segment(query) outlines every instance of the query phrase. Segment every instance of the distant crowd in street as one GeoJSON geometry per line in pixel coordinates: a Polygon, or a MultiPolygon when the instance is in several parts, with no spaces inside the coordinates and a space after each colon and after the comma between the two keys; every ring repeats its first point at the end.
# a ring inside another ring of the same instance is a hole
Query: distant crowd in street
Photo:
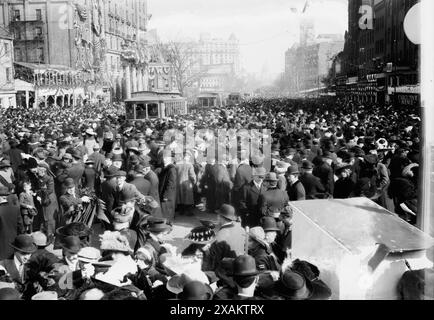
{"type": "Polygon", "coordinates": [[[420,131],[420,110],[387,105],[364,105],[332,99],[261,99],[257,98],[235,106],[202,110],[169,118],[138,121],[125,120],[123,104],[95,106],[89,103],[79,107],[50,107],[34,110],[19,108],[2,111],[0,128],[0,299],[107,300],[144,299],[231,300],[276,299],[286,300],[329,299],[333,294],[315,265],[291,256],[292,201],[367,197],[411,224],[416,224],[418,216],[418,194],[420,131]],[[236,157],[219,157],[211,161],[198,161],[207,146],[206,141],[183,150],[181,157],[166,150],[174,144],[163,141],[164,133],[172,129],[183,130],[192,124],[197,129],[235,129],[270,129],[272,136],[271,154],[250,154],[239,151],[236,157]],[[191,244],[181,253],[166,241],[178,216],[195,216],[201,222],[185,237],[191,244]],[[98,223],[103,227],[99,246],[94,246],[92,225],[98,223]],[[202,218],[205,213],[216,216],[212,221],[202,218]],[[62,249],[62,256],[56,256],[52,249],[62,249]]]}

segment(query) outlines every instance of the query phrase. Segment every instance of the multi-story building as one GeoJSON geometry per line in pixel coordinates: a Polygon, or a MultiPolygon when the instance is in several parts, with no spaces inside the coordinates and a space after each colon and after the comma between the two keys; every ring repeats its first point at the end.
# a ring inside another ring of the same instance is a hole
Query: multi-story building
{"type": "Polygon", "coordinates": [[[36,105],[40,102],[61,104],[66,103],[75,103],[77,94],[83,99],[110,96],[118,100],[129,98],[132,92],[147,89],[147,63],[146,42],[144,36],[149,18],[146,0],[52,0],[48,1],[38,0],[4,0],[0,7],[0,22],[7,26],[14,36],[15,48],[14,54],[18,68],[32,69],[35,74],[34,81],[27,79],[38,87],[50,87],[50,90],[38,90],[36,105]],[[50,69],[61,79],[67,79],[71,74],[79,80],[68,83],[55,81],[55,86],[48,81],[38,81],[37,73],[45,73],[50,69]],[[57,94],[53,96],[52,92],[56,89],[57,94]]]}
{"type": "Polygon", "coordinates": [[[107,0],[105,6],[105,29],[107,48],[106,63],[108,72],[110,75],[114,96],[119,99],[131,97],[131,92],[143,91],[148,90],[148,72],[147,65],[149,61],[149,55],[147,52],[147,47],[146,35],[148,23],[150,16],[148,12],[147,0],[107,0]]]}
{"type": "Polygon", "coordinates": [[[12,107],[16,105],[15,90],[13,72],[13,38],[6,29],[0,26],[0,109],[12,107]]]}
{"type": "Polygon", "coordinates": [[[207,34],[202,34],[199,41],[190,45],[191,55],[193,61],[195,72],[199,72],[201,75],[199,82],[200,91],[214,91],[216,92],[231,91],[229,83],[230,79],[239,74],[241,68],[240,65],[240,56],[239,41],[233,33],[228,40],[213,38],[207,34]]]}
{"type": "Polygon", "coordinates": [[[294,44],[285,54],[285,80],[289,89],[289,94],[293,95],[311,91],[317,91],[323,88],[323,80],[327,75],[335,56],[343,49],[344,43],[342,36],[333,34],[321,34],[315,38],[314,43],[303,40],[303,43],[310,43],[307,45],[294,44]]]}
{"type": "Polygon", "coordinates": [[[419,89],[418,82],[419,48],[408,40],[404,32],[403,23],[406,14],[412,6],[420,0],[353,0],[349,2],[349,23],[345,41],[345,48],[339,59],[339,63],[342,67],[339,74],[336,74],[336,82],[342,83],[345,77],[347,81],[347,90],[339,90],[342,94],[350,92],[347,96],[358,101],[377,102],[394,101],[400,104],[417,104],[419,100],[418,95],[419,89]],[[359,25],[361,15],[359,11],[363,4],[372,7],[373,29],[363,28],[359,25]]]}

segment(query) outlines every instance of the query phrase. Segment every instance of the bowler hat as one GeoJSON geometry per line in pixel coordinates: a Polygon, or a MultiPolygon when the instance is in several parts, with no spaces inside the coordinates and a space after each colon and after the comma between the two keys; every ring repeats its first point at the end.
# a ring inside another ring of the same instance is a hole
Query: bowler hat
{"type": "Polygon", "coordinates": [[[310,161],[306,160],[304,162],[303,160],[302,169],[309,170],[313,169],[313,165],[310,161]]]}
{"type": "Polygon", "coordinates": [[[75,236],[66,236],[68,237],[64,238],[61,244],[62,248],[74,254],[76,254],[80,251],[81,247],[81,242],[79,237],[75,236]]]}
{"type": "Polygon", "coordinates": [[[32,233],[31,236],[35,245],[39,247],[47,247],[49,244],[50,246],[51,241],[48,241],[48,239],[46,235],[42,232],[40,231],[39,231],[32,233]]]}
{"type": "Polygon", "coordinates": [[[183,287],[183,291],[179,294],[179,298],[182,300],[212,300],[213,294],[212,288],[207,284],[199,281],[193,281],[186,283],[183,287]]]}
{"type": "Polygon", "coordinates": [[[265,232],[270,231],[280,231],[280,230],[277,225],[275,218],[271,217],[262,217],[260,223],[261,221],[261,225],[265,232]]]}
{"type": "Polygon", "coordinates": [[[232,221],[238,221],[238,217],[236,216],[234,207],[228,204],[223,204],[216,212],[221,216],[226,219],[232,221]]]}
{"type": "Polygon", "coordinates": [[[259,272],[256,267],[256,263],[254,258],[252,256],[248,255],[241,255],[234,259],[232,267],[232,275],[235,276],[240,277],[244,277],[257,275],[260,273],[259,272]]]}
{"type": "Polygon", "coordinates": [[[13,243],[10,244],[11,247],[18,251],[25,253],[30,254],[34,253],[37,249],[36,245],[33,243],[33,239],[30,235],[22,234],[23,235],[18,235],[15,239],[13,243]]]}
{"type": "Polygon", "coordinates": [[[108,168],[105,173],[105,177],[107,178],[111,178],[116,176],[116,173],[120,170],[116,167],[112,166],[108,168]]]}
{"type": "Polygon", "coordinates": [[[63,182],[64,187],[68,189],[71,188],[75,187],[75,184],[73,179],[71,178],[67,178],[66,180],[65,178],[64,184],[63,182]]]}
{"type": "Polygon", "coordinates": [[[306,299],[310,297],[312,293],[312,287],[310,282],[306,280],[304,276],[297,272],[292,271],[291,269],[287,269],[282,275],[277,287],[280,294],[285,298],[293,300],[299,300],[306,299]]]}
{"type": "Polygon", "coordinates": [[[156,218],[152,217],[148,219],[148,222],[146,226],[146,230],[153,233],[159,233],[163,232],[170,231],[172,230],[172,226],[170,225],[166,219],[162,218],[156,218]]]}
{"type": "Polygon", "coordinates": [[[299,170],[297,165],[293,165],[289,167],[286,174],[287,176],[297,174],[299,174],[299,170]]]}

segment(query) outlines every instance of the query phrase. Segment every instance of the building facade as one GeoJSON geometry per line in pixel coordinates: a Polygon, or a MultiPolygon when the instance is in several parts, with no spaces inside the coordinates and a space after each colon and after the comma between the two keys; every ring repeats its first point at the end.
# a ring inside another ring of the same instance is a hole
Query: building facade
{"type": "Polygon", "coordinates": [[[319,34],[313,42],[305,39],[300,39],[307,45],[296,44],[286,51],[285,56],[285,80],[290,95],[297,95],[315,91],[320,91],[324,86],[323,81],[332,65],[334,57],[343,49],[344,43],[342,36],[333,34],[319,34]]]}
{"type": "Polygon", "coordinates": [[[335,79],[334,86],[339,93],[357,101],[378,103],[393,102],[402,105],[417,105],[419,101],[420,86],[419,81],[419,47],[411,43],[407,38],[404,31],[403,24],[406,14],[419,0],[351,0],[348,7],[349,13],[348,31],[345,38],[345,48],[334,64],[335,69],[339,66],[339,70],[332,70],[335,79]],[[369,29],[361,28],[359,22],[361,18],[359,10],[363,4],[372,8],[373,28],[369,29]]]}
{"type": "MultiPolygon", "coordinates": [[[[53,90],[57,89],[54,103],[59,103],[58,96],[63,93],[68,92],[67,102],[75,104],[76,100],[70,100],[70,96],[79,95],[83,99],[106,99],[121,100],[131,97],[132,92],[147,89],[147,57],[145,36],[149,17],[146,0],[47,0],[6,0],[1,2],[0,13],[0,23],[8,27],[14,38],[15,47],[14,51],[15,61],[39,72],[54,71],[60,79],[69,78],[71,74],[80,79],[71,85],[61,80],[51,84],[42,97],[37,97],[36,105],[50,98],[53,90]]],[[[45,81],[37,81],[39,75],[35,75],[34,87],[46,86],[45,81]]]]}
{"type": "Polygon", "coordinates": [[[202,34],[199,41],[191,45],[191,56],[194,63],[193,71],[201,74],[198,85],[200,91],[204,92],[208,91],[217,92],[231,91],[231,79],[240,74],[240,54],[239,41],[233,33],[228,39],[213,38],[207,34],[202,34]]]}
{"type": "Polygon", "coordinates": [[[6,29],[0,26],[0,109],[5,108],[14,107],[16,104],[14,80],[13,71],[13,38],[6,29]]]}

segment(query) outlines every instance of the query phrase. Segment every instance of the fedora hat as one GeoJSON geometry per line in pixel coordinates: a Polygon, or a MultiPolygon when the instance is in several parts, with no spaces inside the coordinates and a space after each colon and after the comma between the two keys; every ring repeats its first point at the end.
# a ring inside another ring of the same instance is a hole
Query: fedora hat
{"type": "Polygon", "coordinates": [[[281,276],[280,280],[278,283],[277,288],[281,296],[287,299],[292,300],[303,300],[309,298],[312,294],[312,286],[310,282],[301,274],[297,272],[292,271],[291,269],[287,269],[281,276]]]}
{"type": "Polygon", "coordinates": [[[182,300],[212,300],[213,296],[213,291],[211,287],[207,284],[199,281],[193,281],[186,283],[183,287],[183,291],[179,294],[179,298],[182,300]]]}
{"type": "Polygon", "coordinates": [[[38,247],[46,247],[51,244],[51,241],[48,241],[48,239],[46,235],[43,232],[39,231],[38,231],[33,233],[32,232],[31,236],[35,245],[38,247]]]}
{"type": "Polygon", "coordinates": [[[170,225],[167,220],[163,218],[158,218],[152,217],[148,219],[148,222],[146,226],[146,230],[153,233],[159,233],[169,231],[173,230],[172,229],[171,223],[170,225]]]}
{"type": "Polygon", "coordinates": [[[81,248],[81,241],[79,237],[77,236],[66,236],[61,243],[61,247],[65,250],[74,254],[78,254],[81,248]]]}
{"type": "Polygon", "coordinates": [[[36,245],[33,243],[33,239],[30,235],[22,234],[23,235],[19,235],[13,240],[15,241],[9,245],[16,250],[27,254],[31,254],[34,253],[37,249],[36,245]]]}
{"type": "Polygon", "coordinates": [[[271,217],[262,217],[260,221],[262,227],[265,232],[270,231],[280,231],[280,230],[277,225],[275,218],[271,217]]]}
{"type": "Polygon", "coordinates": [[[216,211],[219,215],[228,220],[233,221],[238,221],[238,217],[237,216],[235,213],[235,208],[232,206],[228,204],[223,204],[220,209],[219,209],[216,211]]]}
{"type": "Polygon", "coordinates": [[[64,184],[63,182],[64,187],[68,189],[71,188],[75,187],[75,184],[73,179],[71,178],[67,178],[66,180],[65,178],[64,184]]]}
{"type": "Polygon", "coordinates": [[[239,256],[233,260],[232,267],[232,275],[235,276],[240,277],[244,277],[257,275],[260,273],[259,272],[256,267],[256,263],[254,258],[252,256],[248,255],[241,255],[239,256]]]}
{"type": "Polygon", "coordinates": [[[293,165],[289,167],[286,173],[287,176],[291,175],[298,174],[300,173],[297,165],[293,165]]]}
{"type": "Polygon", "coordinates": [[[194,243],[201,244],[207,244],[213,241],[215,237],[215,234],[214,230],[208,227],[204,226],[198,226],[200,227],[193,228],[191,231],[185,238],[190,241],[194,243]]]}

